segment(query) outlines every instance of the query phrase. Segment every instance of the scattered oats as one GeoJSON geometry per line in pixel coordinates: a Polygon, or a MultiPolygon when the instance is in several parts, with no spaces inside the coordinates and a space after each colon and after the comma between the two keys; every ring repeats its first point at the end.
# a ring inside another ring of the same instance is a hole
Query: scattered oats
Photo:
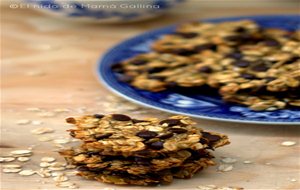
{"type": "Polygon", "coordinates": [[[223,164],[218,167],[218,171],[227,172],[232,170],[233,168],[233,166],[228,164],[223,164]]]}
{"type": "Polygon", "coordinates": [[[40,161],[45,162],[54,162],[56,159],[53,157],[44,157],[40,159],[42,160],[40,161]]]}
{"type": "Polygon", "coordinates": [[[73,138],[72,140],[71,138],[71,142],[79,142],[81,140],[77,139],[73,138]]]}
{"type": "Polygon", "coordinates": [[[233,158],[227,157],[225,157],[221,159],[222,162],[228,164],[232,164],[236,162],[237,160],[233,158]]]}
{"type": "Polygon", "coordinates": [[[70,110],[66,108],[57,108],[59,109],[54,109],[54,112],[61,113],[66,112],[70,112],[70,110]]]}
{"type": "Polygon", "coordinates": [[[57,182],[64,182],[69,180],[67,176],[63,175],[59,175],[53,178],[53,180],[57,182]]]}
{"type": "Polygon", "coordinates": [[[215,189],[217,190],[242,190],[245,188],[237,187],[222,187],[220,188],[215,189]]]}
{"type": "Polygon", "coordinates": [[[35,71],[29,71],[25,73],[25,75],[30,76],[42,76],[46,74],[46,73],[42,71],[37,70],[35,71]]]}
{"type": "Polygon", "coordinates": [[[67,164],[66,169],[75,169],[77,167],[74,165],[68,165],[67,164]]]}
{"type": "Polygon", "coordinates": [[[62,172],[51,172],[51,176],[54,177],[61,176],[59,175],[64,175],[64,173],[62,172]]]}
{"type": "Polygon", "coordinates": [[[14,150],[16,151],[11,151],[10,153],[17,156],[26,155],[32,155],[32,151],[30,150],[14,150]]]}
{"type": "Polygon", "coordinates": [[[26,125],[30,123],[31,121],[27,119],[20,119],[22,120],[18,120],[16,123],[19,125],[26,125]]]}
{"type": "Polygon", "coordinates": [[[4,168],[3,171],[5,173],[17,173],[21,171],[21,169],[19,168],[4,168]]]}
{"type": "Polygon", "coordinates": [[[203,190],[213,190],[217,189],[217,186],[213,185],[201,185],[197,187],[198,189],[203,190]]]}
{"type": "Polygon", "coordinates": [[[74,189],[79,187],[74,183],[66,181],[67,182],[61,182],[56,184],[56,186],[64,188],[69,188],[74,189]]]}
{"type": "Polygon", "coordinates": [[[239,187],[218,187],[215,185],[203,185],[196,187],[201,190],[243,190],[243,188],[239,187]]]}
{"type": "Polygon", "coordinates": [[[78,173],[78,171],[68,171],[70,172],[66,172],[64,173],[68,176],[76,176],[78,173]]]}
{"type": "Polygon", "coordinates": [[[52,141],[54,139],[52,137],[46,136],[41,136],[43,137],[39,137],[38,140],[42,142],[52,141]]]}
{"type": "Polygon", "coordinates": [[[37,170],[37,174],[42,177],[44,178],[51,177],[51,171],[47,169],[41,168],[38,172],[37,170]]]}
{"type": "Polygon", "coordinates": [[[39,128],[31,130],[32,135],[33,134],[37,134],[37,135],[46,133],[50,133],[54,132],[54,129],[46,127],[43,127],[39,128]]]}
{"type": "Polygon", "coordinates": [[[17,160],[22,162],[26,162],[30,160],[30,158],[28,157],[18,157],[17,160]]]}
{"type": "Polygon", "coordinates": [[[67,188],[72,189],[78,189],[80,187],[74,183],[72,184],[74,185],[71,185],[67,188]]]}
{"type": "Polygon", "coordinates": [[[21,168],[21,165],[15,164],[8,164],[1,166],[4,168],[11,168],[9,169],[14,168],[21,168]]]}
{"type": "Polygon", "coordinates": [[[28,170],[23,170],[19,172],[20,175],[25,176],[30,176],[36,173],[37,172],[30,169],[28,170]]]}
{"type": "Polygon", "coordinates": [[[54,143],[59,144],[66,144],[70,142],[70,141],[69,137],[68,139],[64,138],[65,139],[61,138],[63,139],[57,139],[53,140],[54,143]]]}
{"type": "Polygon", "coordinates": [[[38,116],[43,117],[54,117],[56,114],[53,112],[42,112],[38,114],[38,116]]]}
{"type": "Polygon", "coordinates": [[[264,164],[266,165],[271,165],[273,164],[268,162],[266,163],[264,164]]]}
{"type": "Polygon", "coordinates": [[[49,166],[56,167],[65,167],[67,164],[64,162],[54,162],[49,164],[51,165],[49,166]]]}
{"type": "Polygon", "coordinates": [[[34,125],[39,125],[43,124],[43,121],[35,120],[31,122],[33,126],[34,125]]]}
{"type": "Polygon", "coordinates": [[[46,162],[42,162],[38,165],[43,168],[51,166],[50,165],[50,163],[46,162]]]}
{"type": "Polygon", "coordinates": [[[289,180],[289,181],[294,182],[298,181],[296,180],[298,179],[292,178],[290,179],[289,180]]]}
{"type": "Polygon", "coordinates": [[[25,110],[33,112],[37,112],[41,111],[41,109],[36,107],[30,107],[32,108],[28,108],[25,110]]]}
{"type": "Polygon", "coordinates": [[[285,141],[280,144],[283,146],[293,146],[297,143],[294,141],[285,141]]]}
{"type": "Polygon", "coordinates": [[[0,163],[5,162],[11,162],[15,160],[15,158],[13,157],[0,157],[0,163]]]}
{"type": "Polygon", "coordinates": [[[247,160],[243,161],[244,164],[252,164],[254,162],[247,160]]]}

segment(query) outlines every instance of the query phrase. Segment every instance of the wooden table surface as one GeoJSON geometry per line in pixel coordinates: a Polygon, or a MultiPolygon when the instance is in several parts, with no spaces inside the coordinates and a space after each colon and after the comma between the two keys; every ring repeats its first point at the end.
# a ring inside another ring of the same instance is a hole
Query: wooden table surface
{"type": "MultiPolygon", "coordinates": [[[[132,111],[133,115],[141,118],[150,116],[163,117],[170,115],[156,110],[137,107],[130,103],[117,99],[97,81],[94,72],[96,60],[109,48],[125,39],[151,29],[174,23],[197,18],[208,18],[226,16],[266,14],[290,14],[299,12],[299,6],[274,6],[271,1],[269,5],[273,8],[255,6],[251,7],[243,6],[224,7],[220,6],[210,6],[208,2],[193,1],[158,19],[131,24],[114,25],[82,24],[58,20],[30,9],[11,9],[5,5],[1,5],[2,17],[1,42],[2,64],[2,90],[1,155],[8,154],[11,150],[32,148],[34,153],[30,161],[22,164],[24,168],[37,169],[41,157],[51,155],[62,161],[63,159],[55,152],[57,148],[53,142],[42,142],[37,139],[44,135],[56,139],[68,136],[66,131],[70,126],[64,123],[64,118],[70,115],[74,116],[86,113],[107,113],[116,112],[127,113],[132,111]],[[55,129],[55,132],[42,135],[34,135],[29,132],[37,127],[49,127],[55,129]],[[37,122],[23,125],[16,124],[23,119],[34,121],[43,121],[39,126],[37,122]],[[43,111],[35,112],[27,108],[39,108],[43,111]]],[[[156,187],[125,187],[103,184],[98,182],[85,180],[75,176],[70,179],[83,189],[101,189],[108,187],[116,190],[131,189],[196,189],[198,185],[236,186],[248,189],[300,189],[300,178],[299,139],[300,135],[299,126],[281,126],[229,123],[196,119],[200,126],[205,129],[228,134],[232,143],[228,146],[221,148],[215,152],[217,162],[220,163],[221,157],[229,157],[238,159],[232,171],[224,172],[217,172],[217,166],[208,168],[190,180],[176,180],[171,185],[156,187]],[[286,147],[279,145],[284,141],[297,141],[296,146],[286,147]],[[253,164],[243,164],[245,160],[253,161],[253,164]]],[[[37,175],[29,176],[1,173],[1,189],[8,190],[58,189],[51,178],[42,178],[37,175]]],[[[68,147],[73,144],[63,144],[68,147]]]]}

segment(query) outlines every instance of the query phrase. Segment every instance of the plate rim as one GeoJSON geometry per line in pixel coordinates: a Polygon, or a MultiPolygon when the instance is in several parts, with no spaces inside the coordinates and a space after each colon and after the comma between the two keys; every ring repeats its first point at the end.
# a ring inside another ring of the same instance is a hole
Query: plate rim
{"type": "MultiPolygon", "coordinates": [[[[300,122],[296,121],[297,122],[280,121],[280,122],[252,120],[230,119],[214,117],[211,117],[203,115],[199,115],[188,113],[184,113],[179,111],[171,110],[153,105],[149,104],[143,102],[130,97],[114,88],[114,87],[110,86],[104,78],[100,71],[101,66],[105,59],[111,52],[122,44],[133,40],[139,37],[148,35],[154,32],[158,32],[162,30],[170,29],[178,25],[178,24],[173,24],[161,27],[155,28],[145,32],[143,32],[128,38],[116,44],[103,53],[98,59],[95,66],[94,73],[98,81],[107,89],[117,95],[136,104],[150,108],[162,111],[169,113],[184,115],[190,116],[199,119],[203,119],[211,121],[240,123],[245,124],[252,124],[275,125],[300,125],[300,122]]],[[[204,19],[202,21],[206,22],[215,21],[219,22],[225,21],[229,19],[240,19],[266,17],[293,17],[300,16],[300,14],[286,14],[282,15],[252,15],[242,16],[220,17],[204,19]]]]}

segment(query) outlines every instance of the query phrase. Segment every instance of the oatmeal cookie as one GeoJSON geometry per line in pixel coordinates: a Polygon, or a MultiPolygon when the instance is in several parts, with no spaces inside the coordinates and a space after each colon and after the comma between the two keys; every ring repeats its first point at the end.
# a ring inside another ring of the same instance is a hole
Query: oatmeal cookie
{"type": "Polygon", "coordinates": [[[168,184],[172,182],[174,178],[186,179],[191,177],[203,169],[209,166],[216,165],[213,161],[207,158],[199,158],[201,159],[186,162],[186,163],[179,167],[168,169],[161,171],[138,175],[133,175],[126,172],[101,170],[96,171],[92,171],[88,168],[81,168],[79,174],[77,174],[87,179],[95,179],[101,182],[116,184],[121,185],[149,185],[168,184]]]}
{"type": "Polygon", "coordinates": [[[77,118],[68,118],[67,122],[75,124],[77,128],[69,131],[72,137],[83,140],[85,143],[81,145],[82,148],[89,151],[101,151],[103,155],[142,156],[154,156],[164,153],[172,152],[186,149],[197,150],[207,148],[216,148],[225,145],[229,143],[227,136],[215,133],[203,131],[203,130],[194,126],[195,122],[188,117],[184,116],[173,116],[163,120],[152,118],[141,120],[133,119],[128,116],[119,114],[105,115],[107,116],[95,114],[97,115],[90,115],[77,118]]]}

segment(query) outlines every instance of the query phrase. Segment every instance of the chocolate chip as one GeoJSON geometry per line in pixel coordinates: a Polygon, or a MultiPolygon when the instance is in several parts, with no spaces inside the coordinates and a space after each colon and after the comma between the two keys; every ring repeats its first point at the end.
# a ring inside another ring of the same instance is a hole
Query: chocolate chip
{"type": "Polygon", "coordinates": [[[117,63],[117,64],[112,65],[111,68],[113,72],[119,73],[123,73],[124,72],[123,65],[121,63],[117,63]]]}
{"type": "Polygon", "coordinates": [[[300,58],[300,57],[296,56],[294,56],[292,57],[283,63],[286,64],[291,64],[299,60],[300,58]]]}
{"type": "Polygon", "coordinates": [[[142,165],[150,165],[151,163],[149,160],[149,159],[141,157],[134,157],[134,160],[137,164],[142,165]]]}
{"type": "Polygon", "coordinates": [[[206,43],[208,44],[203,44],[195,46],[194,49],[198,52],[204,51],[205,50],[209,50],[216,51],[217,49],[217,45],[210,43],[206,43]]]}
{"type": "Polygon", "coordinates": [[[273,39],[268,39],[270,40],[266,40],[262,42],[264,44],[268,46],[280,46],[280,43],[277,41],[273,39]]]}
{"type": "Polygon", "coordinates": [[[149,61],[142,59],[137,59],[130,61],[130,64],[135,65],[143,65],[147,63],[149,61]]]}
{"type": "Polygon", "coordinates": [[[228,41],[239,43],[255,43],[259,41],[260,39],[260,38],[252,36],[246,33],[241,33],[243,34],[228,36],[227,35],[224,39],[228,41]]]}
{"type": "Polygon", "coordinates": [[[80,166],[76,169],[79,171],[89,171],[89,168],[85,166],[80,166]]]}
{"type": "Polygon", "coordinates": [[[228,36],[224,37],[225,40],[230,41],[237,42],[242,41],[242,37],[239,35],[231,35],[233,36],[228,36]]]}
{"type": "Polygon", "coordinates": [[[101,140],[109,137],[113,135],[112,133],[107,133],[105,134],[98,134],[94,135],[94,138],[97,140],[101,140]]]}
{"type": "Polygon", "coordinates": [[[193,50],[183,49],[174,49],[169,52],[171,53],[184,56],[189,56],[194,54],[197,53],[197,52],[193,50]]]}
{"type": "Polygon", "coordinates": [[[243,78],[251,80],[256,79],[256,76],[252,74],[248,73],[242,73],[240,76],[243,78]]]}
{"type": "Polygon", "coordinates": [[[202,144],[208,144],[209,143],[206,139],[202,138],[201,138],[199,142],[202,144]]]}
{"type": "Polygon", "coordinates": [[[156,132],[145,130],[141,131],[136,134],[136,136],[146,139],[150,139],[156,137],[158,134],[156,132]]]}
{"type": "Polygon", "coordinates": [[[213,71],[214,70],[210,67],[208,66],[204,66],[200,68],[199,71],[203,73],[212,73],[213,71]]]}
{"type": "Polygon", "coordinates": [[[266,71],[270,68],[268,66],[263,63],[259,63],[261,64],[257,64],[251,67],[251,70],[261,72],[266,71]]]}
{"type": "Polygon", "coordinates": [[[129,121],[132,119],[130,117],[122,114],[112,114],[112,119],[119,121],[129,121]]]}
{"type": "Polygon", "coordinates": [[[276,79],[275,77],[265,77],[264,80],[265,78],[266,82],[270,82],[276,79]]]}
{"type": "Polygon", "coordinates": [[[162,134],[158,136],[156,137],[162,139],[167,139],[172,137],[174,134],[172,133],[164,133],[166,134],[162,134]]]}
{"type": "Polygon", "coordinates": [[[234,31],[238,33],[243,33],[247,31],[246,28],[242,27],[237,27],[234,31]]]}
{"type": "Polygon", "coordinates": [[[132,122],[135,123],[148,122],[145,120],[132,119],[132,122]]]}
{"type": "Polygon", "coordinates": [[[151,151],[146,149],[145,150],[141,150],[136,152],[137,155],[142,156],[146,156],[146,157],[150,155],[151,151]]]}
{"type": "Polygon", "coordinates": [[[162,76],[151,76],[147,77],[150,79],[154,79],[157,80],[162,81],[166,79],[166,77],[162,76]]]}
{"type": "Polygon", "coordinates": [[[149,145],[152,149],[158,150],[163,148],[163,142],[159,141],[155,142],[154,142],[149,145]]]}
{"type": "Polygon", "coordinates": [[[243,58],[243,54],[238,52],[234,52],[227,54],[226,57],[236,59],[242,59],[243,58]]]}
{"type": "Polygon", "coordinates": [[[203,137],[207,139],[212,142],[215,142],[221,139],[221,137],[217,135],[213,135],[207,132],[202,132],[203,137]]]}
{"type": "Polygon", "coordinates": [[[185,133],[188,131],[186,129],[180,128],[169,128],[168,130],[174,133],[181,134],[181,133],[185,133]]]}
{"type": "Polygon", "coordinates": [[[245,60],[238,60],[234,62],[233,61],[233,65],[235,65],[235,66],[244,68],[249,66],[250,64],[250,62],[245,60]]]}
{"type": "Polygon", "coordinates": [[[167,119],[162,121],[158,124],[162,124],[161,125],[165,123],[167,123],[170,127],[178,125],[179,126],[187,126],[185,124],[181,123],[180,119],[167,119]]]}
{"type": "Polygon", "coordinates": [[[75,136],[75,131],[70,131],[70,133],[69,133],[71,137],[75,137],[76,135],[75,136]]]}
{"type": "Polygon", "coordinates": [[[180,36],[184,38],[191,39],[189,38],[193,38],[196,37],[200,34],[192,32],[186,33],[181,32],[177,32],[173,34],[180,36]]]}
{"type": "Polygon", "coordinates": [[[149,68],[148,71],[150,74],[155,73],[161,72],[162,71],[166,69],[166,67],[152,67],[154,68],[149,68]]]}
{"type": "Polygon", "coordinates": [[[76,124],[76,120],[74,118],[70,117],[68,118],[66,118],[66,122],[72,124],[76,124]]]}
{"type": "Polygon", "coordinates": [[[100,114],[94,114],[93,117],[100,119],[104,117],[104,115],[100,114]]]}
{"type": "Polygon", "coordinates": [[[88,151],[84,153],[86,154],[90,157],[94,156],[95,155],[99,155],[99,152],[88,151]]]}

